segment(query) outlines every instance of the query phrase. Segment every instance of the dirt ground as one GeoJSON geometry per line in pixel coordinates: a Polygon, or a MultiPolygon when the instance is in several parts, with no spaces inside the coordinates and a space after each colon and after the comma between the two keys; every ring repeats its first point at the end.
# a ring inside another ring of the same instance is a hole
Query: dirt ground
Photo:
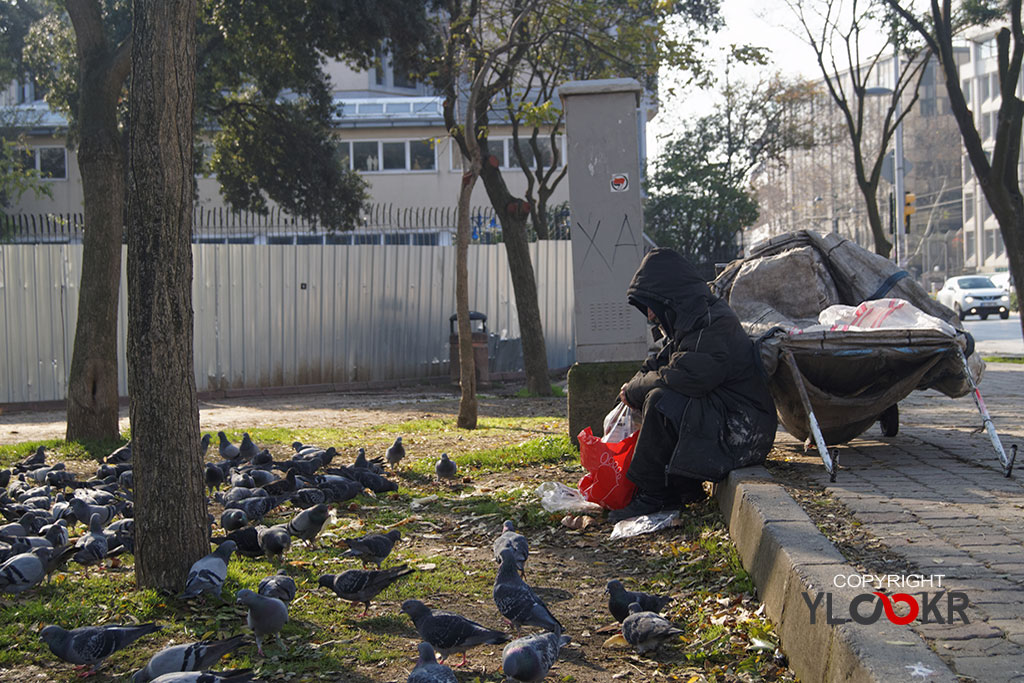
{"type": "MultiPolygon", "coordinates": [[[[294,429],[361,427],[418,418],[428,415],[457,415],[459,395],[450,389],[426,386],[378,392],[321,393],[200,400],[200,427],[203,432],[285,426],[294,429]]],[[[4,411],[0,406],[0,444],[64,438],[66,426],[65,410],[21,411],[4,411]]],[[[483,417],[546,415],[565,417],[567,408],[565,398],[518,400],[506,394],[481,394],[479,401],[479,415],[483,417]]],[[[120,427],[123,432],[129,428],[128,409],[122,406],[120,413],[120,427]]]]}

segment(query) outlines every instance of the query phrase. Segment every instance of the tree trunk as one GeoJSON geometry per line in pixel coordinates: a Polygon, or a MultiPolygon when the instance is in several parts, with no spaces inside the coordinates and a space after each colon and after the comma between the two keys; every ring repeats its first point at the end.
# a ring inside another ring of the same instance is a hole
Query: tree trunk
{"type": "Polygon", "coordinates": [[[75,30],[79,61],[79,140],[78,159],[84,198],[83,264],[79,288],[78,312],[68,385],[66,440],[115,439],[118,435],[117,321],[124,211],[124,152],[117,122],[117,105],[129,66],[128,46],[124,44],[111,51],[105,37],[100,6],[95,0],[68,0],[66,5],[75,30]]]}
{"type": "Polygon", "coordinates": [[[460,376],[461,397],[457,419],[457,427],[464,429],[476,429],[478,420],[478,402],[476,392],[476,377],[471,325],[469,317],[468,266],[468,247],[470,239],[470,207],[472,192],[479,174],[479,161],[467,161],[469,168],[463,175],[458,202],[456,277],[457,324],[459,344],[460,376]]]}
{"type": "Polygon", "coordinates": [[[136,582],[139,586],[179,591],[193,562],[209,552],[208,528],[199,440],[199,421],[193,363],[193,338],[191,225],[193,188],[192,155],[197,0],[134,0],[134,46],[130,114],[128,282],[128,369],[135,491],[136,582]]]}
{"type": "Polygon", "coordinates": [[[872,185],[860,182],[859,187],[865,200],[867,216],[875,247],[875,253],[886,258],[890,257],[892,246],[886,235],[887,229],[882,223],[882,218],[878,208],[877,197],[877,185],[872,185]]]}
{"type": "Polygon", "coordinates": [[[522,341],[524,364],[527,382],[527,391],[534,395],[550,396],[552,392],[544,336],[539,307],[536,281],[529,250],[526,232],[526,223],[530,214],[529,206],[510,193],[495,163],[486,163],[482,166],[481,175],[490,200],[500,220],[515,297],[522,341]]]}

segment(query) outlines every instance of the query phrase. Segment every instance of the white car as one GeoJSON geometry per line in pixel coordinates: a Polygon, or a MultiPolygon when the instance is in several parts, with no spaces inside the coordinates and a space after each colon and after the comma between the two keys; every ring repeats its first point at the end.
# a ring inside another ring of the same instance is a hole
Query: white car
{"type": "Polygon", "coordinates": [[[936,296],[937,300],[957,313],[961,321],[968,315],[978,315],[982,321],[987,319],[989,314],[997,314],[1003,319],[1007,319],[1009,315],[1010,298],[1006,291],[994,284],[989,277],[982,275],[966,275],[948,279],[936,296]]]}

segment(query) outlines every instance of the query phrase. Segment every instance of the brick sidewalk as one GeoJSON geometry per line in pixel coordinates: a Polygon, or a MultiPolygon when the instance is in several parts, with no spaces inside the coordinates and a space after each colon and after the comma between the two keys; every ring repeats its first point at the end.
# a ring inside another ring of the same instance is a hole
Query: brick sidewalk
{"type": "MultiPolygon", "coordinates": [[[[846,505],[866,530],[927,575],[943,575],[943,587],[968,594],[970,624],[914,624],[913,629],[967,681],[1024,681],[1024,485],[1024,452],[1020,456],[1013,478],[1003,478],[998,459],[986,433],[977,431],[982,422],[970,395],[954,400],[934,391],[916,392],[900,404],[901,420],[899,435],[888,440],[880,436],[877,428],[839,448],[841,468],[835,483],[830,484],[822,466],[810,474],[834,498],[846,505]]],[[[989,364],[980,388],[1005,449],[1024,440],[1024,365],[989,364]]],[[[793,441],[787,434],[779,442],[793,441]]]]}

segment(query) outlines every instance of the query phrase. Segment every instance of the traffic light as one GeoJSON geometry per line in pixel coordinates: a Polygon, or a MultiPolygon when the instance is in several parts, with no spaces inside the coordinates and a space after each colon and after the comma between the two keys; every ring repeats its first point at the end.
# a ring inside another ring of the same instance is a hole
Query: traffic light
{"type": "Polygon", "coordinates": [[[916,194],[909,192],[905,192],[904,219],[905,229],[909,234],[910,222],[910,216],[916,212],[916,194]]]}

